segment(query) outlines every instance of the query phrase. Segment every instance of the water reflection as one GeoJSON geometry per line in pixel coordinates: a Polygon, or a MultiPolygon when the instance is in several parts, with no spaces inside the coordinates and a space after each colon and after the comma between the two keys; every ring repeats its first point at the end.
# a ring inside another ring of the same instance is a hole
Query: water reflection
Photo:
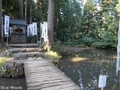
{"type": "Polygon", "coordinates": [[[105,88],[103,89],[106,90],[119,90],[118,87],[118,77],[116,77],[116,51],[101,50],[91,49],[89,50],[85,50],[80,53],[75,55],[74,57],[72,56],[67,57],[63,57],[60,61],[60,69],[66,73],[74,82],[80,86],[82,90],[100,90],[100,88],[98,88],[98,79],[100,74],[107,75],[107,84],[105,88]]]}

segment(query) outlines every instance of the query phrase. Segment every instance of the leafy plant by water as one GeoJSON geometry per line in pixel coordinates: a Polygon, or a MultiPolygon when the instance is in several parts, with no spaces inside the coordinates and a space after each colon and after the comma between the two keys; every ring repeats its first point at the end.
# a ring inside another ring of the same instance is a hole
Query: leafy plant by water
{"type": "Polygon", "coordinates": [[[53,60],[57,60],[61,58],[61,55],[58,53],[54,51],[49,51],[45,53],[45,58],[47,58],[53,60]]]}
{"type": "Polygon", "coordinates": [[[3,68],[4,62],[9,58],[5,57],[0,57],[0,72],[5,72],[3,71],[2,70],[2,66],[3,68]]]}
{"type": "Polygon", "coordinates": [[[45,53],[45,58],[52,60],[52,63],[59,68],[59,60],[62,56],[58,53],[54,51],[49,51],[45,53]]]}

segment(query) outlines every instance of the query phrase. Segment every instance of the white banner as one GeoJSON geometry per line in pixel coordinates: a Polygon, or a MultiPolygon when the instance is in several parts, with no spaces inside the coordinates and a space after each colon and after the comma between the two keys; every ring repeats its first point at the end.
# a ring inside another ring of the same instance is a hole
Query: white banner
{"type": "Polygon", "coordinates": [[[6,15],[4,17],[4,34],[8,36],[9,34],[9,19],[10,17],[6,15]]]}
{"type": "Polygon", "coordinates": [[[37,22],[33,22],[34,31],[34,35],[37,35],[37,22]]]}
{"type": "Polygon", "coordinates": [[[116,70],[116,75],[118,75],[118,71],[120,70],[120,29],[118,32],[118,39],[117,52],[117,57],[116,70]]]}
{"type": "Polygon", "coordinates": [[[30,33],[29,30],[29,24],[27,27],[27,35],[28,37],[30,33]]]}
{"type": "Polygon", "coordinates": [[[34,29],[33,24],[29,24],[27,27],[27,36],[34,36],[34,29]]]}
{"type": "Polygon", "coordinates": [[[41,30],[42,28],[41,38],[44,38],[44,41],[48,41],[48,26],[47,22],[43,22],[42,24],[41,22],[41,30]]]}
{"type": "Polygon", "coordinates": [[[30,24],[31,32],[32,32],[32,36],[34,36],[34,25],[32,24],[30,24]]]}

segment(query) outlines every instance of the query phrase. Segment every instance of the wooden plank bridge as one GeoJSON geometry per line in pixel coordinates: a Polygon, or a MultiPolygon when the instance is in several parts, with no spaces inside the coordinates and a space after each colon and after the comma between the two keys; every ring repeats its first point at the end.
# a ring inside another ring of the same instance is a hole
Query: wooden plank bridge
{"type": "Polygon", "coordinates": [[[15,62],[19,62],[24,63],[24,67],[27,87],[27,90],[80,90],[80,87],[78,86],[69,78],[60,70],[49,60],[42,58],[44,55],[44,53],[39,51],[42,51],[39,49],[37,44],[8,44],[8,45],[10,48],[8,52],[12,52],[13,61],[12,59],[11,61],[15,62]]]}
{"type": "Polygon", "coordinates": [[[27,90],[80,90],[80,87],[79,87],[69,78],[60,70],[55,66],[48,60],[42,58],[39,60],[35,60],[29,61],[24,63],[25,73],[27,86],[27,90]]]}

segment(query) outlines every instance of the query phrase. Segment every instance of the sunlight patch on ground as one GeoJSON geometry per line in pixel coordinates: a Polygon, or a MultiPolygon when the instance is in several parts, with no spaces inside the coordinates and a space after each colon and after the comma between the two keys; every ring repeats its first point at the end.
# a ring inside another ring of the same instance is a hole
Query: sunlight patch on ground
{"type": "Polygon", "coordinates": [[[114,55],[114,56],[109,57],[113,59],[116,60],[117,58],[118,57],[114,55]]]}
{"type": "Polygon", "coordinates": [[[88,58],[78,57],[74,57],[70,59],[74,62],[78,62],[81,61],[88,60],[88,58]]]}
{"type": "Polygon", "coordinates": [[[0,57],[0,63],[5,61],[9,58],[6,57],[0,57]]]}
{"type": "Polygon", "coordinates": [[[49,51],[45,53],[45,57],[49,59],[55,60],[59,60],[57,59],[61,58],[61,54],[60,56],[57,52],[51,51],[49,51]]]}
{"type": "Polygon", "coordinates": [[[6,60],[7,61],[8,58],[6,57],[0,57],[0,69],[6,60]]]}

